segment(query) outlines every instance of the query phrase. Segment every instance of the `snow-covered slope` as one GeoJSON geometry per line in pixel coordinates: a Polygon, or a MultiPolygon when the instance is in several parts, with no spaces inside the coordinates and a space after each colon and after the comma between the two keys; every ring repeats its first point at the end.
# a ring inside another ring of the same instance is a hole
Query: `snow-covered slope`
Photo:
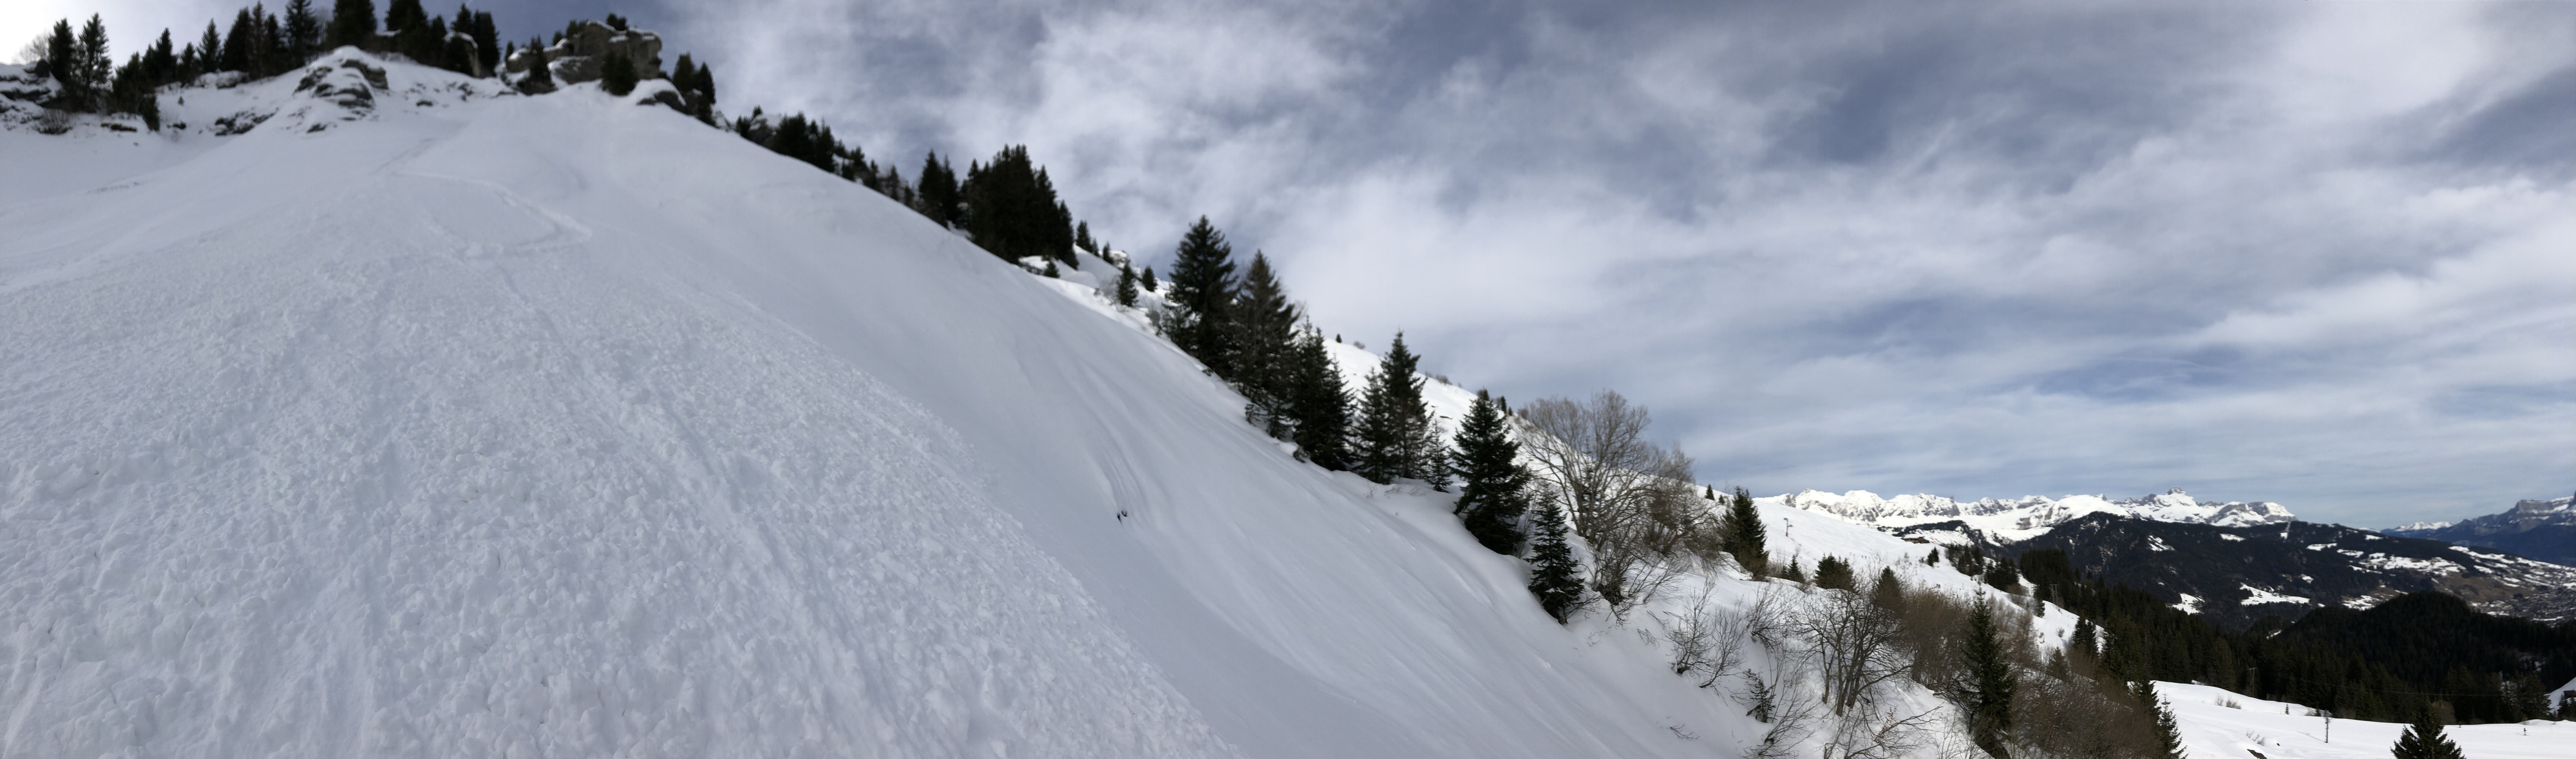
{"type": "MultiPolygon", "coordinates": [[[[451,75],[339,53],[316,69],[365,83],[369,108],[291,76],[225,89],[172,90],[172,133],[0,131],[0,331],[0,703],[9,715],[0,755],[791,756],[1627,756],[1704,755],[1748,732],[1740,706],[1660,671],[1659,653],[1625,632],[1556,626],[1527,598],[1518,562],[1486,552],[1456,528],[1443,498],[1306,467],[1241,420],[1241,400],[1170,347],[998,260],[873,193],[674,114],[579,86],[546,97],[468,96],[451,75]],[[210,118],[267,113],[238,135],[213,135],[210,118]]],[[[1848,553],[1904,544],[1850,525],[1807,526],[1790,517],[1797,540],[1849,532],[1848,553]]]]}
{"type": "Polygon", "coordinates": [[[1837,494],[1811,490],[1761,500],[1792,507],[1831,514],[1862,524],[1889,529],[1957,520],[2002,542],[2020,541],[2043,533],[2055,525],[2092,514],[2103,513],[2159,521],[2205,524],[2230,527],[2295,521],[2295,516],[2279,504],[2268,502],[2203,502],[2176,488],[2165,493],[2132,499],[2110,499],[2096,495],[2070,495],[2055,499],[2035,495],[2008,501],[1989,498],[1969,503],[1927,494],[1901,495],[1888,499],[1863,490],[1837,494]]]}
{"type": "MultiPolygon", "coordinates": [[[[2326,718],[2305,706],[2245,697],[2210,686],[2157,682],[2154,688],[2172,708],[2189,757],[2234,757],[2259,756],[2271,759],[2385,759],[2407,726],[2402,724],[2326,718]]],[[[2576,740],[2576,722],[2536,720],[2519,724],[2456,725],[2447,728],[2444,735],[2458,745],[2464,755],[2478,759],[2552,759],[2569,755],[2569,743],[2576,740]]]]}

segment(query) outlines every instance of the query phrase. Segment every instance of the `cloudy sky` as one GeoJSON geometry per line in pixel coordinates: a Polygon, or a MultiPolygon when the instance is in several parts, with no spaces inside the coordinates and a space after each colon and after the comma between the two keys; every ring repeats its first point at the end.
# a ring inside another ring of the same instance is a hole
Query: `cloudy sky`
{"type": "MultiPolygon", "coordinates": [[[[1703,479],[1773,493],[1805,488],[2000,496],[2190,491],[2205,498],[2278,500],[2308,518],[2367,526],[2478,514],[2576,490],[2576,2],[1670,2],[1068,2],[772,0],[622,4],[584,1],[486,4],[516,38],[615,10],[714,64],[727,110],[806,111],[912,175],[926,149],[969,159],[1025,142],[1094,230],[1121,247],[1164,260],[1182,228],[1200,213],[1275,260],[1320,327],[1377,347],[1400,328],[1434,371],[1520,399],[1615,389],[1654,409],[1657,435],[1694,455],[1703,479]]],[[[202,22],[224,3],[37,0],[0,12],[0,34],[29,37],[49,18],[103,10],[121,41],[202,22]]]]}

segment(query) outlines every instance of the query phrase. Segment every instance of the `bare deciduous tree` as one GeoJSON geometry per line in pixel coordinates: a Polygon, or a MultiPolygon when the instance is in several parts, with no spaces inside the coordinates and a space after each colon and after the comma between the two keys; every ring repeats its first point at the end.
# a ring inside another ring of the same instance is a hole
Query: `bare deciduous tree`
{"type": "Polygon", "coordinates": [[[1520,409],[1534,434],[1525,436],[1525,451],[1538,465],[1537,472],[1547,494],[1566,507],[1578,536],[1590,546],[1597,561],[1591,584],[1617,615],[1642,602],[1686,567],[1681,547],[1703,526],[1707,512],[1697,486],[1691,484],[1693,464],[1681,451],[1664,449],[1643,437],[1650,420],[1647,408],[1631,404],[1615,391],[1605,390],[1587,401],[1545,398],[1520,409]]]}
{"type": "Polygon", "coordinates": [[[1813,651],[1824,685],[1823,697],[1836,716],[1847,716],[1857,708],[1868,706],[1883,685],[1907,676],[1914,662],[1899,647],[1901,634],[1899,610],[1873,601],[1869,595],[1851,590],[1823,590],[1793,619],[1794,631],[1806,639],[1813,651]]]}

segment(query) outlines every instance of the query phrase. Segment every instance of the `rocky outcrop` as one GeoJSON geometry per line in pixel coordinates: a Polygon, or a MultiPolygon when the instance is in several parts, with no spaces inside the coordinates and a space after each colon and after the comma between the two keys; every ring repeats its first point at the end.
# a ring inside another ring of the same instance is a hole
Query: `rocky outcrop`
{"type": "MultiPolygon", "coordinates": [[[[561,39],[543,50],[554,80],[561,85],[599,80],[606,62],[611,53],[622,54],[633,63],[639,78],[646,79],[657,78],[663,64],[660,56],[662,41],[656,33],[635,29],[617,29],[596,21],[585,21],[574,24],[561,39]]],[[[520,50],[510,56],[503,67],[512,75],[525,73],[536,59],[536,50],[520,50]]]]}

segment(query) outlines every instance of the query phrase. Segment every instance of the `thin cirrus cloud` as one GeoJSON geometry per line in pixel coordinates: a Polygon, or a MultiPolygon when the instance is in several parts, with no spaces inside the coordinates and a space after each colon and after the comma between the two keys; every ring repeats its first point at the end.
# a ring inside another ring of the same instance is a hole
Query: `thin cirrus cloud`
{"type": "Polygon", "coordinates": [[[813,112],[910,173],[924,149],[971,159],[1005,143],[1028,143],[1093,228],[1124,247],[1164,256],[1183,224],[1202,213],[1276,260],[1326,331],[1376,343],[1399,328],[1449,376],[1524,398],[1616,388],[1656,409],[1660,434],[1696,455],[1703,478],[1772,492],[1812,487],[1980,496],[2192,490],[2205,497],[2278,500],[2311,517],[2368,524],[2482,513],[2576,485],[2576,164],[2576,4],[2089,2],[1782,4],[1011,2],[882,4],[772,0],[741,8],[665,6],[682,33],[712,47],[731,100],[813,112]]]}

